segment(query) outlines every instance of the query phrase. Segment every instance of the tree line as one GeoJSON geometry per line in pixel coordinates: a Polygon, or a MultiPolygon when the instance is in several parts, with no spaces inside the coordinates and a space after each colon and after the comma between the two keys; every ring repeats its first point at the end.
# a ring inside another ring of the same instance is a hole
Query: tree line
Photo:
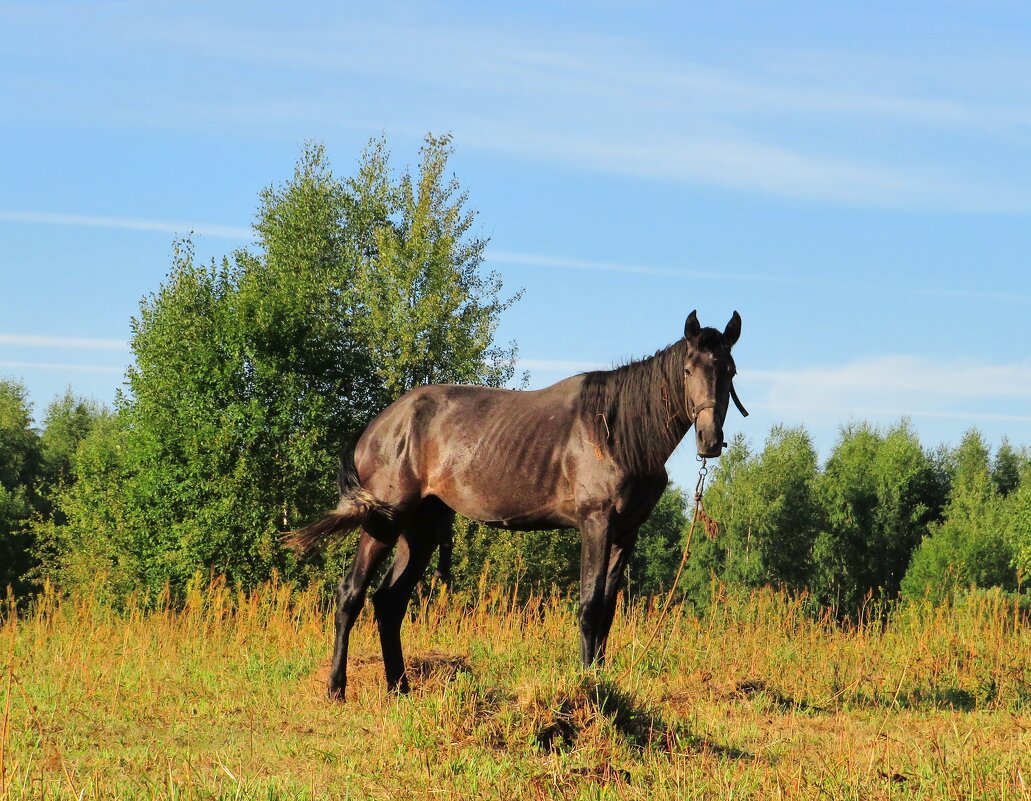
{"type": "MultiPolygon", "coordinates": [[[[429,136],[414,170],[394,171],[383,139],[370,140],[352,176],[337,178],[321,145],[306,145],[290,180],[261,192],[254,226],[255,244],[203,265],[197,262],[190,239],[175,242],[169,275],[156,292],[142,299],[132,325],[133,364],[112,410],[68,393],[51,403],[37,428],[23,385],[0,380],[0,582],[24,597],[47,581],[68,592],[88,591],[117,603],[131,593],[144,598],[183,593],[191,582],[217,574],[246,589],[277,575],[301,583],[335,584],[352,543],[346,540],[303,562],[282,547],[281,533],[316,518],[335,503],[336,460],[345,437],[403,392],[423,383],[448,382],[505,386],[515,375],[515,346],[494,343],[500,316],[516,297],[504,297],[499,276],[482,270],[486,240],[476,235],[467,196],[449,171],[450,140],[429,136]]],[[[687,598],[704,605],[716,586],[749,588],[772,583],[848,612],[870,597],[946,597],[973,584],[1018,590],[1031,559],[1031,472],[1028,453],[1004,443],[994,455],[974,430],[953,450],[926,451],[906,423],[885,430],[862,423],[847,427],[822,466],[805,429],[776,427],[758,452],[740,435],[725,452],[705,493],[705,506],[721,525],[717,539],[697,538],[680,588],[687,598]]],[[[576,531],[506,532],[459,519],[455,534],[455,589],[473,592],[481,582],[506,583],[518,591],[572,588],[578,576],[579,540],[576,531]]],[[[671,486],[644,527],[627,577],[632,594],[660,593],[672,584],[689,519],[687,496],[671,486]]]]}
{"type": "Polygon", "coordinates": [[[708,599],[714,575],[726,586],[750,588],[768,584],[809,593],[817,603],[851,615],[869,599],[926,598],[938,603],[974,585],[1018,591],[1031,560],[1031,454],[1004,441],[993,455],[981,434],[972,428],[954,449],[925,450],[907,421],[883,430],[864,422],[846,426],[822,467],[806,429],[774,426],[762,449],[754,452],[740,435],[725,452],[704,500],[709,511],[721,523],[719,538],[698,543],[684,588],[701,603],[708,599]]]}

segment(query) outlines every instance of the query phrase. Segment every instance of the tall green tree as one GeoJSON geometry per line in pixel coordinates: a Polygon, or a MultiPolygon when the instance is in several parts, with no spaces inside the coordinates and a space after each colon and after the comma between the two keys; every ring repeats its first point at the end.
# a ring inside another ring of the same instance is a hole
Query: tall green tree
{"type": "Polygon", "coordinates": [[[136,480],[137,463],[132,439],[127,428],[127,415],[101,415],[77,447],[72,463],[71,480],[56,486],[55,505],[66,522],[60,525],[58,515],[41,523],[40,532],[43,560],[40,572],[66,590],[89,589],[97,599],[116,602],[131,592],[149,587],[148,576],[153,576],[154,585],[160,585],[165,571],[161,566],[159,541],[141,511],[142,503],[134,501],[133,494],[140,490],[136,480]]]}
{"type": "Polygon", "coordinates": [[[38,487],[39,495],[38,511],[30,523],[34,565],[23,575],[23,589],[35,590],[46,576],[56,576],[61,558],[62,542],[58,534],[67,523],[66,505],[75,482],[76,466],[81,445],[96,427],[111,418],[111,412],[93,400],[76,397],[69,387],[64,394],[55,398],[47,408],[40,440],[41,469],[38,487]]]}
{"type": "Polygon", "coordinates": [[[997,489],[1001,495],[1006,496],[1018,488],[1020,484],[1022,475],[1031,464],[1031,460],[1026,449],[1019,450],[1013,447],[1008,440],[1004,438],[991,463],[991,473],[997,489]]]}
{"type": "MultiPolygon", "coordinates": [[[[43,482],[49,496],[58,488],[71,482],[75,455],[79,446],[99,420],[110,415],[110,411],[94,400],[75,396],[69,387],[63,394],[55,398],[47,408],[40,440],[42,463],[43,482]]],[[[52,498],[47,498],[48,506],[53,506],[52,498]]]]}
{"type": "Polygon", "coordinates": [[[705,492],[704,503],[710,515],[721,523],[717,540],[698,539],[686,585],[689,596],[702,603],[706,602],[712,576],[726,584],[749,588],[770,584],[794,590],[804,589],[808,581],[814,543],[823,525],[823,512],[817,488],[818,469],[816,451],[805,429],[774,426],[760,454],[752,455],[742,435],[736,436],[722,457],[714,478],[705,492]]]}
{"type": "Polygon", "coordinates": [[[366,308],[357,321],[371,346],[375,367],[390,399],[417,385],[435,383],[479,383],[498,387],[512,377],[513,349],[494,346],[493,341],[500,315],[516,298],[501,299],[501,278],[496,274],[483,275],[481,268],[487,240],[471,235],[476,213],[467,210],[467,194],[461,190],[456,178],[446,176],[448,159],[452,152],[449,137],[430,137],[421,150],[421,165],[417,176],[403,175],[395,191],[388,195],[394,214],[392,224],[378,227],[375,232],[376,262],[365,261],[358,275],[358,287],[366,308]]]}
{"type": "Polygon", "coordinates": [[[811,588],[819,601],[836,606],[844,615],[853,612],[868,594],[895,598],[911,557],[931,521],[939,519],[949,486],[945,471],[923,448],[907,421],[883,432],[865,423],[844,428],[819,480],[821,500],[826,516],[826,525],[815,542],[811,588]]]}
{"type": "Polygon", "coordinates": [[[88,553],[109,561],[122,583],[133,580],[154,592],[167,582],[181,588],[197,570],[223,573],[244,586],[296,567],[280,545],[280,532],[320,515],[335,499],[335,464],[343,438],[407,388],[426,379],[499,384],[511,376],[514,350],[496,348],[491,339],[505,306],[498,280],[480,275],[484,241],[471,236],[472,217],[455,180],[443,181],[450,149],[448,140],[427,138],[418,175],[392,176],[384,141],[373,140],[363,154],[354,178],[336,179],[321,145],[306,146],[290,181],[262,192],[255,227],[257,246],[208,265],[197,264],[189,242],[177,243],[169,276],[157,292],[143,300],[133,324],[132,348],[137,359],[128,376],[129,392],[120,404],[118,424],[100,431],[83,449],[92,461],[82,467],[65,534],[66,553],[88,553]],[[100,476],[119,482],[116,498],[100,488],[100,476]],[[97,536],[114,538],[106,544],[86,543],[97,536]]]}
{"type": "Polygon", "coordinates": [[[952,456],[953,472],[948,503],[941,524],[932,524],[913,556],[902,583],[902,594],[915,600],[925,596],[939,602],[970,586],[1015,588],[1017,580],[1011,543],[1006,534],[1005,505],[992,469],[989,449],[978,431],[970,430],[952,456]]]}

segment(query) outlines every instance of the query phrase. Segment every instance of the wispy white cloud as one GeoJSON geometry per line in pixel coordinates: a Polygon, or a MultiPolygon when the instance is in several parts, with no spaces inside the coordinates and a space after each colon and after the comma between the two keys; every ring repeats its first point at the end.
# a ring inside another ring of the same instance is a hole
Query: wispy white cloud
{"type": "Polygon", "coordinates": [[[158,232],[176,235],[185,235],[191,233],[219,238],[243,240],[250,239],[254,234],[248,227],[194,222],[179,222],[163,220],[44,212],[36,211],[0,211],[0,221],[47,225],[93,227],[115,229],[158,232]]]}
{"type": "MultiPolygon", "coordinates": [[[[829,366],[815,366],[793,369],[752,369],[741,365],[736,383],[749,409],[767,411],[789,420],[803,422],[817,417],[834,425],[849,419],[896,419],[903,418],[1031,423],[1031,415],[1020,412],[1031,399],[1031,361],[1007,364],[946,363],[907,355],[885,355],[829,366]],[[1012,411],[1016,401],[1019,410],[1012,411]]],[[[594,362],[560,359],[520,359],[517,366],[537,372],[569,374],[612,367],[594,362]]]]}
{"type": "MultiPolygon", "coordinates": [[[[756,283],[828,290],[845,293],[881,293],[883,288],[867,283],[853,283],[771,273],[750,273],[649,265],[586,259],[535,253],[488,249],[487,262],[491,263],[538,268],[650,275],[691,280],[696,279],[742,283],[756,283]]],[[[985,289],[974,286],[963,287],[925,286],[915,287],[893,286],[892,292],[899,295],[925,297],[962,297],[1013,303],[1031,303],[1031,294],[1012,291],[985,289]]]]}
{"type": "Polygon", "coordinates": [[[782,414],[818,414],[839,420],[853,417],[896,418],[903,417],[1031,422],[1031,415],[1012,410],[1016,402],[1022,410],[1031,399],[1031,362],[1004,364],[982,364],[967,362],[945,362],[905,355],[884,355],[855,361],[841,365],[777,370],[741,369],[737,384],[753,397],[748,405],[782,414]]]}
{"type": "Polygon", "coordinates": [[[746,370],[741,378],[766,384],[774,400],[806,397],[815,401],[836,396],[855,397],[871,392],[882,399],[911,394],[922,394],[943,399],[1018,398],[1031,398],[1031,362],[998,365],[966,363],[947,363],[905,355],[886,355],[861,360],[838,366],[805,368],[792,370],[746,370]]]}
{"type": "Polygon", "coordinates": [[[72,363],[29,362],[14,361],[0,361],[0,369],[17,370],[71,372],[119,375],[125,372],[125,368],[109,366],[72,363]]]}
{"type": "Polygon", "coordinates": [[[62,337],[35,335],[0,333],[0,345],[32,347],[85,349],[100,350],[127,351],[129,347],[128,343],[123,340],[76,337],[62,337]]]}
{"type": "MultiPolygon", "coordinates": [[[[208,96],[178,95],[178,83],[155,86],[146,117],[165,125],[219,125],[296,136],[298,130],[329,132],[371,114],[372,129],[409,130],[435,126],[453,129],[464,146],[606,173],[737,189],[771,195],[877,207],[980,212],[1031,213],[1031,192],[1006,169],[985,169],[994,151],[985,141],[1026,149],[1031,139],[1031,94],[1011,76],[1031,69],[1025,55],[992,68],[979,64],[983,76],[974,81],[967,61],[927,63],[913,56],[871,70],[863,53],[824,53],[803,58],[792,52],[741,53],[734,67],[716,66],[629,38],[476,25],[449,20],[418,24],[408,14],[347,17],[346,24],[328,19],[318,26],[295,18],[271,31],[224,21],[202,12],[192,18],[158,12],[120,18],[111,42],[146,47],[197,65],[230,60],[260,78],[249,88],[213,69],[208,96]],[[936,159],[927,141],[954,136],[979,139],[979,146],[961,148],[962,158],[936,159]],[[267,70],[297,74],[286,92],[259,77],[267,70]],[[384,107],[385,92],[399,100],[384,107]],[[931,70],[935,81],[916,80],[931,70]],[[339,108],[350,109],[342,123],[339,108]]],[[[114,93],[92,111],[128,121],[138,109],[111,108],[125,102],[114,93]]]]}
{"type": "MultiPolygon", "coordinates": [[[[490,249],[487,253],[488,261],[496,264],[643,275],[802,287],[853,293],[862,293],[881,290],[868,284],[831,281],[817,278],[766,273],[733,272],[596,260],[557,255],[490,249]]],[[[183,223],[151,219],[116,216],[99,216],[28,211],[0,211],[0,221],[61,226],[101,227],[110,229],[154,231],[173,234],[196,233],[214,237],[241,240],[249,239],[253,233],[245,227],[205,222],[183,223]]],[[[1031,302],[1031,295],[1019,292],[966,287],[926,286],[908,288],[897,286],[891,290],[896,294],[927,297],[958,296],[993,300],[1010,303],[1031,302]]],[[[44,344],[8,341],[0,333],[0,344],[44,344]]]]}
{"type": "MultiPolygon", "coordinates": [[[[726,276],[714,271],[710,272],[685,269],[584,259],[571,257],[490,249],[488,253],[488,260],[493,263],[541,267],[553,267],[562,269],[625,273],[677,277],[717,278],[726,276]]],[[[747,276],[739,273],[741,280],[759,276],[747,276]]]]}
{"type": "MultiPolygon", "coordinates": [[[[490,249],[487,253],[488,261],[497,264],[557,269],[649,275],[687,279],[698,279],[745,283],[758,283],[855,293],[880,292],[880,288],[868,284],[831,281],[817,278],[766,273],[733,272],[596,260],[547,254],[490,249]]],[[[0,221],[61,226],[101,227],[110,229],[154,231],[175,234],[192,232],[219,238],[247,240],[253,233],[245,227],[204,222],[185,223],[117,216],[98,216],[27,211],[0,211],[0,221]]],[[[1031,293],[966,287],[926,286],[917,287],[894,286],[892,292],[901,295],[927,297],[955,297],[976,298],[1011,303],[1031,303],[1031,293]]],[[[0,344],[44,344],[8,341],[0,333],[0,344]]]]}
{"type": "Polygon", "coordinates": [[[894,209],[926,209],[951,212],[1024,214],[1031,210],[1031,193],[1021,186],[987,181],[980,175],[960,175],[938,166],[898,165],[872,154],[821,154],[802,144],[791,145],[757,138],[754,133],[734,128],[713,134],[692,125],[680,133],[656,133],[653,129],[623,133],[602,122],[585,129],[527,125],[524,120],[468,119],[460,126],[462,141],[481,148],[608,173],[672,183],[697,184],[750,191],[785,198],[894,209]]]}
{"type": "Polygon", "coordinates": [[[950,420],[966,421],[970,424],[978,422],[998,422],[1031,423],[1031,415],[996,413],[968,410],[943,411],[897,406],[823,405],[806,403],[767,403],[748,401],[748,407],[753,410],[762,410],[772,412],[778,415],[790,415],[804,422],[811,415],[818,415],[836,424],[849,420],[899,420],[905,418],[915,419],[950,420]]]}
{"type": "Polygon", "coordinates": [[[744,56],[734,71],[670,54],[617,35],[561,35],[536,30],[534,35],[468,25],[412,25],[402,21],[386,24],[353,18],[346,27],[298,28],[268,33],[237,27],[230,34],[216,25],[169,26],[166,21],[144,33],[153,40],[246,62],[277,63],[304,69],[397,78],[463,92],[482,91],[511,98],[534,94],[543,104],[556,97],[577,97],[618,102],[614,114],[633,104],[705,116],[797,113],[897,120],[915,124],[1005,133],[1031,131],[1031,103],[1020,94],[988,100],[985,87],[997,88],[1001,76],[1031,68],[1031,63],[999,62],[994,72],[984,63],[981,84],[972,81],[969,65],[935,64],[856,52],[765,51],[762,63],[744,56]],[[900,90],[910,75],[937,77],[938,94],[900,90]]]}

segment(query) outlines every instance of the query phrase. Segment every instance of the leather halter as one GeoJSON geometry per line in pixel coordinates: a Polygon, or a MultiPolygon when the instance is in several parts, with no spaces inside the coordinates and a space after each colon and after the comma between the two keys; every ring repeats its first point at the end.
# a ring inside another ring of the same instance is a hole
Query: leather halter
{"type": "Polygon", "coordinates": [[[715,401],[705,401],[697,405],[693,404],[689,397],[688,401],[689,409],[689,415],[692,421],[692,422],[696,420],[699,412],[709,409],[715,409],[717,405],[715,401]]]}
{"type": "MultiPolygon", "coordinates": [[[[690,419],[692,423],[696,420],[699,412],[709,409],[716,409],[716,400],[706,401],[696,405],[692,403],[690,397],[688,397],[688,410],[690,419]]],[[[730,382],[730,394],[737,408],[743,417],[749,416],[749,412],[744,407],[737,394],[732,379],[730,382]]]]}
{"type": "Polygon", "coordinates": [[[744,407],[737,394],[732,380],[731,379],[730,388],[730,394],[737,408],[743,417],[749,416],[749,412],[744,407]]]}

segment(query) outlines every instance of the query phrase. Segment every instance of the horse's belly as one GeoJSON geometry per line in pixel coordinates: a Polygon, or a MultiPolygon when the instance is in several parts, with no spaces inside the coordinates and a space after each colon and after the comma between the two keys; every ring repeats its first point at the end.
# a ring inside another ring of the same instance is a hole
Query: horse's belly
{"type": "Polygon", "coordinates": [[[510,514],[505,514],[496,510],[492,512],[479,511],[472,509],[465,510],[455,509],[464,516],[481,523],[499,528],[517,531],[529,531],[546,529],[575,527],[575,523],[571,517],[551,509],[543,509],[531,511],[516,511],[512,510],[510,514]]]}
{"type": "Polygon", "coordinates": [[[568,527],[574,525],[572,503],[567,503],[558,481],[527,481],[525,477],[501,479],[492,482],[467,474],[453,474],[431,487],[431,493],[457,512],[470,519],[504,528],[516,530],[531,530],[545,528],[568,527]]]}

